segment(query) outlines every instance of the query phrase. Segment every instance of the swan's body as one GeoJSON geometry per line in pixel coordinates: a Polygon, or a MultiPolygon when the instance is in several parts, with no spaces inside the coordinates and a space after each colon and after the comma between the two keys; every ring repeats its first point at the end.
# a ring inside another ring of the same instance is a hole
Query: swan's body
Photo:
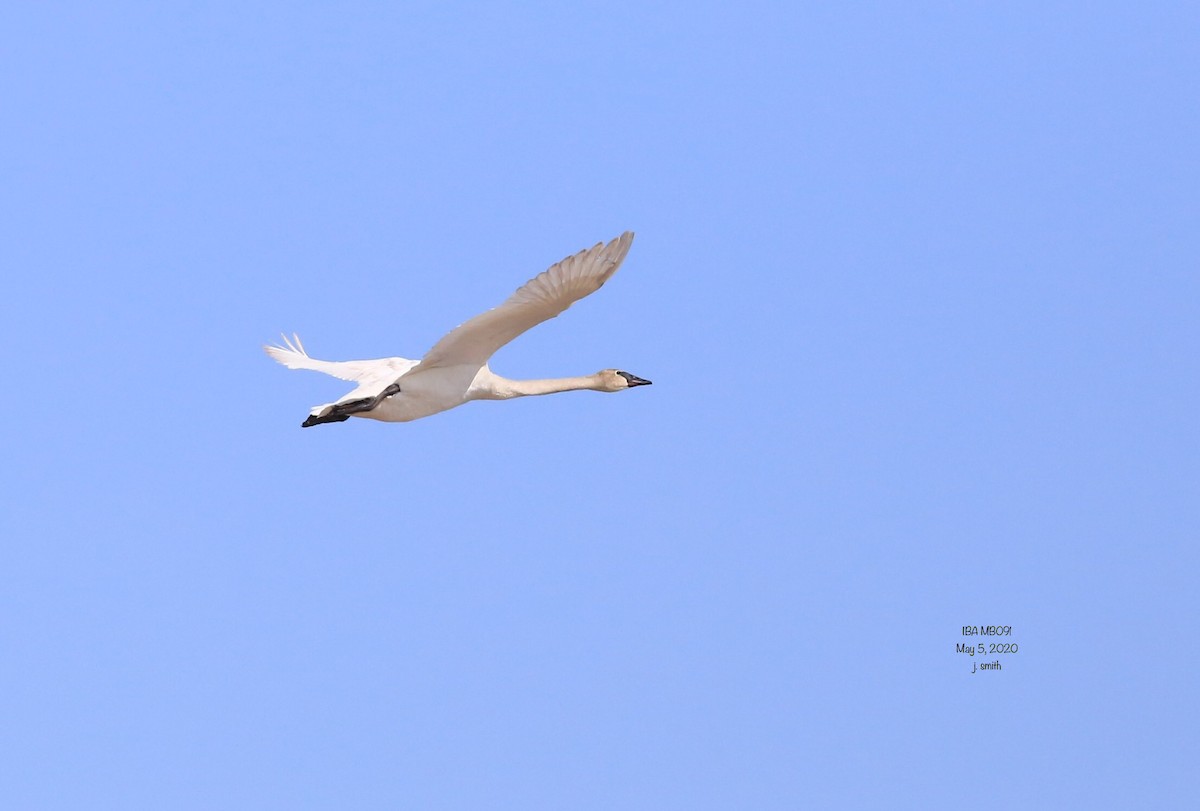
{"type": "Polygon", "coordinates": [[[576,390],[615,391],[651,383],[628,373],[609,368],[588,376],[535,380],[510,380],[494,374],[487,362],[497,350],[532,327],[560,314],[576,301],[599,289],[615,272],[629,250],[634,234],[627,232],[605,245],[601,243],[562,261],[523,285],[502,305],[473,318],[444,336],[420,361],[400,358],[335,362],[310,358],[298,338],[284,339],[284,346],[266,346],[267,354],[285,366],[318,371],[359,384],[355,389],[336,402],[314,407],[302,426],[342,421],[355,416],[391,422],[406,422],[441,412],[473,400],[498,400],[576,390]]]}

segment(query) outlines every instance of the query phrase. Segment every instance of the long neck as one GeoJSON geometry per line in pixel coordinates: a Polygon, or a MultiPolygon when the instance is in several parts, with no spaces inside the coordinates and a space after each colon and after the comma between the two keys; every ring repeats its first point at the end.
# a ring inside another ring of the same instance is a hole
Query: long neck
{"type": "Polygon", "coordinates": [[[503,398],[540,395],[577,390],[599,390],[599,381],[596,375],[547,379],[521,380],[510,380],[502,377],[497,381],[496,392],[503,398]]]}

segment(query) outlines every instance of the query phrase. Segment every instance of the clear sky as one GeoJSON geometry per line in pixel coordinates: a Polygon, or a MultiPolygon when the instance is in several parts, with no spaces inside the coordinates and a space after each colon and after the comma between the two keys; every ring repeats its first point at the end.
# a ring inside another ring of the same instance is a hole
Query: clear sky
{"type": "Polygon", "coordinates": [[[18,3],[0,23],[0,228],[5,399],[0,536],[0,794],[11,809],[670,809],[1187,807],[1197,792],[1196,602],[1200,527],[1200,10],[1187,3],[152,3],[18,3]],[[651,388],[473,404],[408,425],[355,421],[301,430],[307,410],[348,390],[340,381],[273,365],[260,347],[287,329],[321,358],[418,357],[449,328],[499,301],[557,259],[629,229],[638,234],[625,265],[603,290],[499,352],[492,366],[509,377],[573,376],[613,365],[655,381],[651,388]],[[969,656],[957,644],[1016,643],[1017,653],[969,656]],[[963,625],[1011,625],[1005,640],[962,636],[963,625]]]}

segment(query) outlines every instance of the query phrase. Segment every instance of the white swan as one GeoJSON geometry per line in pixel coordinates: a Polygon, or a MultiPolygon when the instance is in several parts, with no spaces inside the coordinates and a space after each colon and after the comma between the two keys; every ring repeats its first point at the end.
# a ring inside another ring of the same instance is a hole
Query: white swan
{"type": "Polygon", "coordinates": [[[487,361],[500,348],[529,329],[565,311],[574,302],[598,290],[615,272],[631,247],[633,232],[626,232],[606,245],[601,243],[557,263],[522,286],[500,306],[472,318],[443,337],[420,361],[399,358],[330,362],[309,357],[298,337],[283,337],[284,346],[265,346],[266,353],[288,368],[314,370],[357,383],[357,388],[336,402],[314,407],[301,426],[344,421],[353,416],[392,422],[406,422],[444,411],[472,400],[497,400],[575,390],[617,391],[651,383],[627,372],[609,369],[581,377],[532,380],[509,380],[491,372],[487,361]]]}

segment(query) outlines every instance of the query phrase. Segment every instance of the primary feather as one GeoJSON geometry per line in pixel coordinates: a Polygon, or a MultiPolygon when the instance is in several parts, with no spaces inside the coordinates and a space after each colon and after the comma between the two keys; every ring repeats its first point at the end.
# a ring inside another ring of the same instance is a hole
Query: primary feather
{"type": "Polygon", "coordinates": [[[367,360],[342,361],[338,362],[315,359],[308,355],[297,334],[293,334],[290,339],[285,335],[280,335],[285,346],[271,345],[264,347],[267,354],[280,363],[290,369],[304,369],[316,371],[347,381],[366,382],[385,377],[390,381],[417,365],[417,361],[397,357],[367,360]]]}
{"type": "Polygon", "coordinates": [[[631,231],[606,244],[600,243],[559,262],[523,285],[501,305],[469,320],[450,332],[434,345],[421,361],[422,368],[462,364],[484,363],[500,348],[529,329],[562,313],[575,302],[599,289],[616,271],[628,252],[633,239],[631,231]]]}

